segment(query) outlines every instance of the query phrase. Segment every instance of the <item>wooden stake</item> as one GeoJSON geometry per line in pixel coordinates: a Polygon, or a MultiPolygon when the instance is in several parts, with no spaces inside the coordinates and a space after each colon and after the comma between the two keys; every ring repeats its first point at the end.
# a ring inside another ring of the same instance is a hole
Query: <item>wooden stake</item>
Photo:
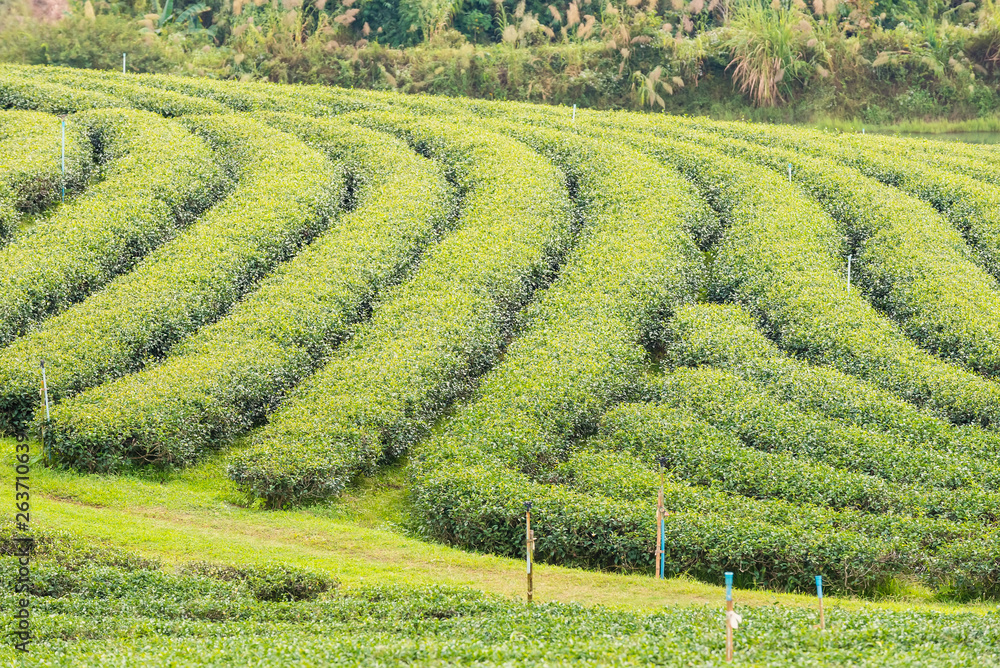
{"type": "Polygon", "coordinates": [[[527,578],[527,601],[530,605],[533,601],[533,585],[532,560],[534,544],[534,539],[533,532],[531,528],[531,515],[530,511],[532,502],[525,502],[526,518],[526,556],[527,578]]]}
{"type": "Polygon", "coordinates": [[[819,627],[821,629],[825,629],[825,622],[823,604],[822,575],[816,575],[816,584],[818,597],[819,611],[819,618],[820,622],[819,627]]]}
{"type": "Polygon", "coordinates": [[[725,572],[726,594],[726,662],[733,662],[733,631],[730,613],[734,612],[734,604],[732,594],[733,572],[725,572]]]}

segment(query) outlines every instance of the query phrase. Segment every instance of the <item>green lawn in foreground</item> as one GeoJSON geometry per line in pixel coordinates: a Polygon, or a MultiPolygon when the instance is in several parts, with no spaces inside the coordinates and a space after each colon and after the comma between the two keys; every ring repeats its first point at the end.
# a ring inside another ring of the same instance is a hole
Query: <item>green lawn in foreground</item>
{"type": "MultiPolygon", "coordinates": [[[[537,606],[523,604],[524,566],[519,560],[472,554],[408,536],[403,466],[397,466],[352,488],[342,499],[306,510],[266,511],[250,508],[225,477],[219,456],[183,472],[126,476],[93,476],[33,466],[33,522],[38,529],[70,531],[81,545],[109,544],[112,556],[39,557],[34,564],[36,580],[47,592],[33,601],[33,622],[38,641],[26,657],[5,644],[0,650],[0,661],[39,666],[209,666],[444,665],[719,665],[723,660],[722,588],[684,578],[659,581],[644,575],[618,575],[539,565],[535,572],[537,606]],[[308,569],[335,583],[334,589],[309,600],[273,602],[237,583],[190,572],[190,561],[240,565],[278,563],[308,569]],[[163,564],[119,563],[118,547],[160,560],[163,564]]],[[[891,600],[826,599],[828,630],[819,631],[814,597],[739,590],[734,597],[745,621],[736,634],[736,656],[741,665],[897,665],[964,666],[1000,665],[1000,614],[992,604],[962,605],[931,601],[919,591],[891,600]]],[[[0,438],[0,458],[12,463],[15,443],[0,438]]],[[[0,577],[13,580],[13,559],[0,559],[0,577]]],[[[4,590],[0,606],[14,610],[14,595],[4,590]]],[[[5,484],[12,484],[10,464],[1,466],[5,484]]]]}
{"type": "MultiPolygon", "coordinates": [[[[303,510],[269,511],[250,508],[225,475],[222,455],[182,472],[136,476],[102,476],[47,469],[37,463],[32,469],[33,523],[40,528],[65,530],[173,563],[196,560],[243,564],[277,561],[323,571],[350,585],[373,584],[416,585],[438,584],[467,586],[513,598],[524,597],[524,565],[520,560],[471,553],[418,539],[406,532],[405,479],[401,465],[359,484],[337,501],[303,510]]],[[[654,610],[666,605],[722,602],[723,588],[682,577],[661,581],[645,575],[620,575],[538,564],[535,574],[536,600],[599,604],[632,610],[654,610]]],[[[857,610],[871,606],[900,610],[915,607],[944,611],[983,611],[993,607],[985,604],[963,605],[931,600],[918,588],[904,588],[901,596],[877,602],[828,598],[827,603],[857,610]]],[[[814,596],[742,590],[736,595],[743,604],[815,606],[814,596]]],[[[0,438],[0,459],[13,463],[14,441],[0,438]]],[[[9,487],[12,469],[9,464],[0,468],[9,487]]]]}

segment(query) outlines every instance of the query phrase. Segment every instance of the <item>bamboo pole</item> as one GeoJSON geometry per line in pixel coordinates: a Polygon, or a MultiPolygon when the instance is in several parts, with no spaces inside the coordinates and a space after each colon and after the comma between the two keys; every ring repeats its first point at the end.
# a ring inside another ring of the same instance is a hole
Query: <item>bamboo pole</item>
{"type": "Polygon", "coordinates": [[[527,601],[530,605],[533,601],[533,575],[532,560],[534,544],[534,539],[533,532],[531,528],[531,507],[532,503],[530,501],[525,503],[526,519],[526,557],[527,579],[527,601]]]}

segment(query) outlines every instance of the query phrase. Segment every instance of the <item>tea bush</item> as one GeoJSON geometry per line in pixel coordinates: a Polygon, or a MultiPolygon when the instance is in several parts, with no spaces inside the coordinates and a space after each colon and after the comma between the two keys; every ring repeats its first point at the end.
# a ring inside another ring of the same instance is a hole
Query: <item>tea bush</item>
{"type": "MultiPolygon", "coordinates": [[[[39,404],[34,360],[43,357],[47,362],[49,395],[55,400],[140,368],[148,359],[162,356],[178,340],[221,315],[254,286],[262,276],[325,228],[345,192],[343,173],[323,156],[289,135],[265,127],[250,120],[227,116],[192,117],[184,121],[226,155],[238,183],[232,192],[193,225],[145,259],[139,266],[84,302],[51,319],[38,329],[0,352],[0,373],[4,377],[2,402],[21,411],[39,404]],[[275,172],[287,173],[283,179],[273,179],[275,172]]],[[[105,468],[116,464],[116,458],[82,435],[80,441],[65,441],[56,429],[47,431],[51,446],[81,466],[105,468]]]]}
{"type": "Polygon", "coordinates": [[[398,141],[381,134],[345,124],[293,116],[266,116],[265,121],[301,138],[306,144],[345,166],[356,206],[288,263],[280,267],[221,320],[202,329],[171,351],[163,363],[84,392],[55,407],[53,433],[61,452],[68,442],[84,442],[100,456],[191,461],[207,447],[245,432],[278,404],[283,395],[331,354],[382,291],[398,280],[445,223],[452,206],[450,191],[439,168],[398,141]]]}

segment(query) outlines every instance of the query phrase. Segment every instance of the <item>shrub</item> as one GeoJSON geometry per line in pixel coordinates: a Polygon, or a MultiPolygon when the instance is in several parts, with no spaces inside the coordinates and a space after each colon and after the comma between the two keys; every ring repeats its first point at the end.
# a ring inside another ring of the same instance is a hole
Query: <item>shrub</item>
{"type": "Polygon", "coordinates": [[[129,106],[125,102],[101,93],[77,90],[71,87],[44,81],[38,81],[19,73],[19,69],[0,64],[0,109],[12,109],[33,110],[56,114],[63,114],[92,109],[122,107],[129,106]]]}
{"type": "Polygon", "coordinates": [[[863,428],[885,433],[916,448],[930,448],[945,453],[963,454],[990,460],[1000,455],[1000,436],[974,427],[958,427],[917,408],[889,392],[832,368],[812,365],[786,356],[758,330],[747,312],[737,305],[699,304],[678,309],[666,329],[664,338],[659,343],[665,363],[680,366],[709,365],[727,370],[749,381],[761,384],[778,399],[794,403],[802,410],[858,425],[863,428]]]}
{"type": "Polygon", "coordinates": [[[245,432],[277,405],[286,392],[327,358],[383,290],[397,280],[450,215],[450,190],[434,163],[415,154],[401,141],[350,125],[295,116],[267,116],[264,120],[301,138],[308,145],[345,164],[356,207],[272,276],[221,320],[207,326],[170,352],[164,363],[83,392],[55,408],[53,430],[61,451],[70,442],[85,442],[97,458],[109,456],[188,461],[210,445],[245,432]]]}
{"type": "MultiPolygon", "coordinates": [[[[222,315],[272,268],[289,257],[325,227],[344,194],[343,171],[293,137],[246,119],[227,116],[188,117],[183,121],[213,144],[216,151],[227,157],[238,181],[232,193],[182,234],[150,255],[138,268],[0,352],[0,371],[5,405],[33,406],[39,402],[33,359],[45,357],[50,397],[56,400],[138,369],[151,358],[161,357],[179,340],[222,315]]],[[[55,428],[46,430],[47,445],[68,462],[85,469],[112,468],[121,463],[121,453],[104,452],[102,439],[114,436],[101,433],[77,433],[71,424],[63,429],[57,416],[55,428]]],[[[163,453],[162,459],[169,462],[176,453],[163,453]]]]}
{"type": "MultiPolygon", "coordinates": [[[[598,495],[587,495],[557,486],[532,482],[524,475],[507,469],[478,450],[444,437],[419,446],[412,466],[415,479],[413,499],[423,529],[429,536],[470,549],[508,556],[523,556],[524,500],[532,501],[532,526],[536,534],[536,561],[619,570],[649,569],[656,535],[652,500],[642,504],[617,501],[598,495]]],[[[734,522],[723,514],[671,513],[666,520],[666,573],[671,576],[684,572],[703,577],[726,570],[735,571],[744,585],[756,584],[784,590],[803,590],[813,585],[813,574],[821,574],[834,590],[858,592],[873,588],[912,567],[912,562],[891,544],[847,530],[823,535],[797,527],[773,525],[755,517],[734,522]]]]}
{"type": "Polygon", "coordinates": [[[422,436],[453,400],[467,393],[473,379],[494,363],[513,331],[515,314],[549,276],[571,240],[572,227],[563,174],[523,146],[489,132],[470,137],[463,127],[436,122],[386,116],[365,116],[366,123],[401,135],[419,150],[447,164],[464,196],[460,225],[429,252],[412,279],[387,292],[373,316],[319,373],[304,382],[257,436],[252,447],[233,458],[228,474],[243,488],[275,505],[338,493],[351,477],[373,468],[383,457],[397,455],[422,436]]]}
{"type": "Polygon", "coordinates": [[[1000,370],[1000,357],[996,344],[1000,339],[1000,305],[996,282],[972,262],[963,237],[929,207],[827,159],[806,157],[789,151],[704,135],[700,140],[726,153],[782,171],[790,166],[792,178],[844,228],[854,255],[855,285],[869,296],[875,307],[894,316],[908,336],[944,358],[989,376],[1000,370]]]}
{"type": "Polygon", "coordinates": [[[469,406],[461,408],[451,430],[500,457],[513,468],[546,471],[548,460],[559,455],[574,438],[593,431],[602,412],[638,388],[647,354],[642,344],[675,307],[696,299],[703,277],[702,262],[689,230],[713,227],[715,219],[678,174],[629,151],[618,149],[609,143],[562,135],[555,132],[493,122],[487,126],[507,132],[548,157],[568,173],[574,182],[577,205],[585,226],[578,244],[569,255],[559,277],[527,311],[528,327],[506,352],[501,364],[487,375],[469,406]]]}
{"type": "MultiPolygon", "coordinates": [[[[899,540],[899,546],[912,551],[915,559],[925,561],[939,548],[952,542],[985,533],[981,527],[922,516],[912,507],[901,512],[864,512],[851,509],[832,509],[819,494],[812,501],[789,501],[778,498],[762,498],[755,493],[761,488],[749,487],[746,494],[738,493],[746,471],[756,475],[752,468],[728,465],[704,466],[695,471],[675,459],[663,472],[664,507],[668,512],[722,514],[732,522],[756,520],[778,525],[790,525],[826,534],[842,530],[854,531],[882,540],[899,540]]],[[[602,427],[602,434],[574,453],[556,469],[562,483],[579,492],[604,496],[615,500],[649,504],[658,497],[660,480],[656,468],[660,455],[677,451],[676,444],[662,441],[660,428],[676,416],[676,412],[654,405],[626,404],[609,412],[602,427]],[[638,427],[638,433],[627,433],[629,427],[638,427]]],[[[765,463],[759,478],[769,474],[780,479],[767,485],[800,484],[795,476],[803,467],[781,468],[788,461],[777,455],[770,471],[762,458],[757,463],[765,463]]],[[[720,462],[731,452],[725,433],[714,439],[704,439],[696,445],[693,459],[704,452],[703,442],[719,443],[725,453],[715,461],[720,462]]],[[[842,482],[843,472],[834,471],[831,481],[806,476],[806,484],[813,482],[817,491],[824,485],[832,488],[836,482],[842,482]]],[[[902,495],[888,489],[887,506],[902,495]]],[[[685,416],[689,425],[695,420],[690,416],[685,416]]]]}
{"type": "Polygon", "coordinates": [[[0,210],[0,245],[15,233],[23,214],[37,214],[60,198],[63,186],[71,195],[86,183],[93,162],[92,147],[87,135],[79,125],[71,125],[66,131],[65,160],[66,174],[64,179],[60,157],[61,145],[61,129],[58,119],[41,113],[20,111],[0,111],[0,210]]]}
{"type": "Polygon", "coordinates": [[[783,348],[816,363],[828,364],[949,417],[955,423],[1000,424],[1000,387],[982,377],[942,361],[917,348],[901,331],[859,296],[857,290],[846,292],[843,276],[843,233],[831,217],[786,179],[771,170],[741,162],[695,144],[645,135],[627,141],[665,162],[675,165],[698,185],[728,226],[715,250],[712,281],[715,299],[741,302],[763,324],[766,333],[776,339],[783,348]]]}
{"type": "Polygon", "coordinates": [[[133,76],[124,76],[116,72],[92,72],[67,68],[53,67],[43,69],[26,67],[22,68],[6,67],[5,71],[17,74],[27,79],[61,85],[76,91],[90,91],[110,96],[123,105],[153,112],[165,117],[172,117],[194,114],[215,114],[230,111],[227,107],[211,100],[182,94],[167,90],[154,91],[136,84],[133,76]]]}
{"type": "MultiPolygon", "coordinates": [[[[9,343],[35,323],[71,305],[133,267],[142,256],[177,233],[222,194],[226,179],[206,144],[179,125],[142,111],[91,111],[71,117],[69,127],[85,129],[100,147],[102,180],[0,250],[0,345],[9,343]]],[[[3,389],[14,389],[14,378],[29,378],[31,400],[26,404],[5,391],[0,401],[0,431],[17,432],[30,418],[30,406],[39,401],[35,371],[43,351],[23,347],[25,357],[7,368],[3,389]]]]}
{"type": "Polygon", "coordinates": [[[758,384],[741,380],[731,374],[706,367],[697,369],[681,369],[651,379],[649,396],[665,403],[690,410],[709,423],[731,430],[752,447],[771,452],[786,452],[797,457],[823,461],[833,466],[865,473],[896,482],[948,489],[982,486],[994,491],[1000,481],[997,468],[992,462],[966,456],[913,448],[886,435],[861,429],[803,411],[778,400],[758,384]]]}
{"type": "Polygon", "coordinates": [[[244,587],[256,600],[269,602],[314,600],[320,595],[337,587],[337,581],[325,575],[304,569],[280,564],[257,565],[238,567],[206,562],[193,562],[182,565],[178,570],[179,574],[201,576],[225,582],[235,582],[244,587]]]}

